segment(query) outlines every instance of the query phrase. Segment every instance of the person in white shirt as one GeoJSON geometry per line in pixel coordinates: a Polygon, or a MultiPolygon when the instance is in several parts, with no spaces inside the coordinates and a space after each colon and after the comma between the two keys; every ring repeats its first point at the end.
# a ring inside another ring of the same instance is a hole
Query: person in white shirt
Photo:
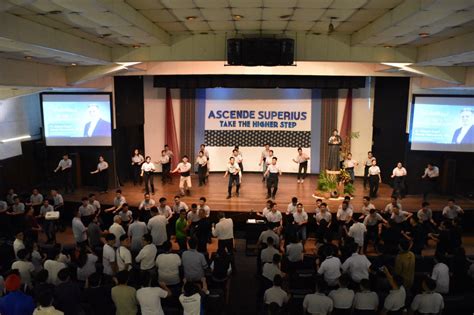
{"type": "Polygon", "coordinates": [[[369,169],[372,165],[372,161],[376,159],[375,158],[370,150],[367,153],[367,158],[364,163],[364,181],[363,179],[364,190],[368,189],[367,188],[367,184],[369,183],[369,175],[368,171],[369,169]]]}
{"type": "Polygon", "coordinates": [[[197,285],[193,282],[186,282],[183,287],[183,293],[179,297],[180,304],[183,308],[183,315],[200,315],[202,312],[202,298],[200,294],[200,291],[197,285]]]}
{"type": "Polygon", "coordinates": [[[442,211],[442,215],[446,218],[450,220],[452,220],[458,217],[458,215],[463,214],[464,214],[464,210],[459,206],[455,204],[455,200],[453,199],[449,199],[448,202],[447,206],[444,207],[442,211]]]}
{"type": "Polygon", "coordinates": [[[12,263],[11,268],[12,270],[16,269],[19,272],[21,280],[21,284],[28,286],[31,290],[32,286],[32,274],[35,270],[35,268],[33,264],[29,259],[29,255],[28,250],[24,249],[22,249],[17,253],[18,259],[18,260],[12,263]]]}
{"type": "Polygon", "coordinates": [[[393,178],[393,189],[392,196],[396,196],[400,198],[404,198],[405,194],[405,180],[407,175],[407,171],[406,170],[403,166],[401,162],[398,162],[396,167],[393,169],[392,173],[391,178],[393,178]]]}
{"type": "Polygon", "coordinates": [[[304,249],[302,244],[297,237],[293,237],[292,239],[288,240],[287,239],[288,244],[285,249],[285,253],[290,264],[289,265],[292,263],[302,262],[303,260],[303,255],[304,257],[303,251],[304,249]]]}
{"type": "Polygon", "coordinates": [[[143,220],[147,222],[151,216],[150,213],[151,208],[156,206],[156,202],[155,200],[151,198],[149,193],[145,193],[144,196],[144,198],[139,205],[138,210],[141,212],[143,220]]]}
{"type": "Polygon", "coordinates": [[[359,251],[360,251],[364,248],[364,244],[365,236],[367,232],[367,229],[365,225],[359,221],[357,221],[349,228],[348,235],[349,236],[353,238],[355,242],[359,247],[359,251]]]}
{"type": "Polygon", "coordinates": [[[364,246],[363,250],[365,254],[367,251],[368,242],[372,240],[374,249],[377,249],[378,244],[380,236],[382,232],[382,223],[387,223],[387,221],[378,213],[376,209],[371,209],[368,215],[366,215],[363,222],[367,229],[366,238],[364,241],[364,246]]]}
{"type": "Polygon", "coordinates": [[[103,251],[102,260],[103,270],[104,274],[110,275],[110,276],[114,275],[117,271],[116,255],[114,247],[116,242],[116,238],[114,234],[110,233],[105,236],[105,240],[106,242],[103,247],[103,251]]]}
{"type": "Polygon", "coordinates": [[[302,241],[303,249],[307,238],[307,228],[306,228],[308,221],[308,215],[304,210],[303,204],[298,202],[296,210],[297,211],[292,214],[294,223],[298,226],[297,233],[298,238],[302,241]]]}
{"type": "Polygon", "coordinates": [[[443,294],[449,294],[450,279],[449,272],[449,268],[446,263],[446,259],[444,255],[440,253],[436,253],[435,258],[435,264],[432,271],[431,275],[431,279],[432,279],[436,282],[436,286],[434,291],[443,294]]]}
{"type": "Polygon", "coordinates": [[[276,303],[280,307],[288,303],[289,297],[288,293],[284,291],[281,287],[282,283],[282,279],[281,275],[278,274],[274,276],[273,282],[273,286],[265,291],[264,294],[263,300],[264,302],[267,306],[273,303],[276,303]]]}
{"type": "Polygon", "coordinates": [[[346,159],[344,160],[343,164],[346,171],[348,172],[351,179],[351,182],[354,183],[355,179],[355,175],[354,170],[357,165],[358,167],[358,162],[352,159],[352,155],[351,153],[347,153],[346,159]]]}
{"type": "Polygon", "coordinates": [[[355,312],[360,311],[372,311],[375,313],[378,309],[379,304],[379,300],[378,296],[376,292],[370,290],[370,283],[368,279],[362,279],[359,284],[360,288],[360,291],[356,293],[354,298],[353,305],[355,312]]]}
{"type": "Polygon", "coordinates": [[[89,203],[89,199],[88,197],[84,197],[81,199],[82,203],[80,207],[79,206],[79,211],[81,219],[86,227],[87,227],[92,220],[95,215],[95,207],[91,204],[89,203]]]}
{"type": "Polygon", "coordinates": [[[161,299],[169,297],[173,294],[164,282],[159,281],[159,287],[152,286],[152,277],[147,272],[142,278],[142,287],[136,291],[136,298],[140,306],[141,314],[144,315],[165,315],[161,303],[161,299]]]}
{"type": "Polygon", "coordinates": [[[401,311],[405,308],[406,294],[405,288],[403,286],[403,277],[396,275],[392,276],[388,269],[384,265],[383,270],[390,285],[391,289],[385,299],[383,309],[381,314],[386,314],[390,312],[394,312],[401,311]]]}
{"type": "Polygon", "coordinates": [[[154,162],[162,165],[162,183],[164,184],[173,182],[170,173],[173,154],[169,149],[167,150],[162,150],[161,153],[160,160],[156,162],[154,162]]]}
{"type": "Polygon", "coordinates": [[[257,246],[258,247],[260,248],[262,244],[267,245],[267,241],[269,237],[273,239],[273,244],[278,247],[280,238],[277,233],[273,230],[273,226],[271,224],[267,223],[266,225],[267,229],[261,232],[261,233],[258,239],[257,246]]]}
{"type": "Polygon", "coordinates": [[[352,252],[353,254],[342,264],[341,268],[343,272],[348,274],[354,282],[359,283],[363,279],[369,279],[369,271],[371,264],[365,255],[358,254],[358,244],[354,243],[353,245],[352,252]]]}
{"type": "Polygon", "coordinates": [[[277,275],[278,274],[282,276],[284,275],[281,271],[280,269],[281,257],[279,254],[275,254],[272,259],[272,263],[266,263],[263,265],[262,272],[262,276],[268,280],[268,281],[272,282],[276,274],[277,275]]]}
{"type": "MultiPolygon", "coordinates": [[[[210,216],[211,208],[206,204],[207,200],[205,197],[200,197],[198,206],[198,210],[199,212],[202,208],[205,212],[205,214],[207,218],[210,216]]],[[[185,209],[187,212],[188,210],[187,205],[185,209]]]]}
{"type": "Polygon", "coordinates": [[[87,229],[82,222],[81,217],[79,210],[75,210],[74,215],[74,217],[72,221],[72,229],[74,237],[75,240],[77,245],[79,246],[87,244],[88,237],[87,234],[87,229]]]}
{"type": "Polygon", "coordinates": [[[139,149],[135,149],[131,158],[131,162],[133,177],[133,182],[135,187],[138,184],[142,185],[141,184],[141,175],[140,177],[141,171],[141,166],[145,160],[139,149]]]}
{"type": "Polygon", "coordinates": [[[118,189],[117,191],[116,189],[116,195],[114,199],[113,200],[113,206],[109,208],[105,209],[106,214],[108,212],[110,212],[115,213],[121,210],[121,209],[125,203],[127,203],[125,198],[122,194],[122,190],[118,189]]]}
{"type": "Polygon", "coordinates": [[[373,159],[371,165],[368,170],[369,180],[369,187],[370,191],[369,196],[372,198],[376,198],[380,182],[381,183],[382,182],[380,172],[381,174],[381,171],[375,159],[373,159]]]}
{"type": "Polygon", "coordinates": [[[21,231],[20,231],[16,233],[14,242],[13,243],[13,247],[15,258],[18,259],[18,255],[17,257],[18,252],[22,249],[25,249],[24,240],[24,233],[21,231]]]}
{"type": "Polygon", "coordinates": [[[161,197],[158,202],[159,202],[158,207],[154,208],[154,207],[151,208],[151,212],[152,211],[156,209],[157,213],[163,216],[168,220],[170,219],[173,214],[171,207],[168,205],[167,204],[167,200],[165,197],[161,197]]]}
{"type": "Polygon", "coordinates": [[[129,249],[130,245],[129,237],[125,234],[120,236],[120,246],[117,248],[116,253],[116,259],[118,270],[119,271],[124,271],[122,270],[130,271],[132,268],[132,255],[129,249]]]}
{"type": "Polygon", "coordinates": [[[385,217],[390,217],[393,211],[393,208],[396,207],[400,210],[403,210],[401,203],[399,202],[397,197],[395,196],[391,196],[391,202],[385,206],[385,207],[382,213],[385,217]]]}
{"type": "Polygon", "coordinates": [[[238,164],[239,168],[239,179],[240,183],[242,182],[243,164],[243,159],[242,154],[239,150],[239,146],[235,146],[232,152],[232,156],[234,157],[236,163],[238,164]]]}
{"type": "Polygon", "coordinates": [[[109,167],[108,162],[106,162],[103,156],[99,156],[99,162],[97,166],[96,170],[90,172],[90,174],[97,174],[98,178],[97,182],[98,182],[99,191],[102,193],[106,193],[108,190],[108,169],[109,167]]]}
{"type": "Polygon", "coordinates": [[[304,153],[301,147],[300,146],[297,150],[298,152],[297,156],[292,161],[298,164],[298,168],[297,183],[303,183],[305,179],[307,174],[308,162],[311,158],[307,155],[309,154],[304,153]]]}
{"type": "Polygon", "coordinates": [[[275,228],[276,227],[280,228],[277,230],[280,231],[281,231],[282,221],[283,218],[281,213],[277,208],[277,204],[276,202],[272,202],[270,210],[265,215],[266,220],[275,228]]]}
{"type": "Polygon", "coordinates": [[[423,201],[428,201],[428,196],[429,194],[434,192],[436,187],[437,182],[439,175],[439,168],[432,163],[428,163],[426,169],[425,167],[424,173],[421,177],[423,181],[423,187],[424,185],[423,194],[423,201]]]}
{"type": "Polygon", "coordinates": [[[305,295],[303,302],[303,309],[306,314],[317,315],[326,315],[330,314],[333,310],[333,303],[332,299],[326,296],[323,291],[324,289],[324,284],[321,278],[316,278],[315,293],[313,294],[309,294],[305,295]]]}
{"type": "Polygon", "coordinates": [[[47,238],[47,243],[52,243],[55,239],[55,222],[52,220],[46,220],[46,213],[55,211],[53,206],[49,204],[49,199],[44,199],[43,204],[40,209],[39,215],[36,217],[41,220],[40,221],[42,224],[43,231],[44,231],[47,238]]]}
{"type": "Polygon", "coordinates": [[[89,252],[89,250],[85,247],[81,247],[78,258],[77,259],[77,267],[76,271],[77,275],[77,280],[82,281],[86,281],[89,277],[89,276],[93,274],[97,271],[96,268],[96,264],[98,260],[98,257],[94,254],[89,252]]]}
{"type": "Polygon", "coordinates": [[[404,223],[407,220],[413,215],[412,213],[404,211],[399,209],[398,206],[393,206],[392,211],[392,215],[391,213],[390,219],[394,221],[395,223],[400,224],[404,223]]]}
{"type": "Polygon", "coordinates": [[[61,255],[59,248],[54,248],[53,254],[54,260],[50,259],[46,260],[44,263],[44,269],[48,271],[48,283],[52,284],[56,286],[56,285],[60,284],[60,280],[58,278],[58,274],[60,270],[67,268],[67,265],[63,262],[60,261],[60,257],[61,255]]]}
{"type": "Polygon", "coordinates": [[[153,242],[153,237],[149,234],[145,234],[142,238],[142,244],[143,246],[138,255],[135,257],[135,261],[140,264],[140,270],[145,271],[155,276],[155,260],[157,253],[157,249],[153,242]]]}
{"type": "Polygon", "coordinates": [[[141,221],[140,214],[136,212],[133,215],[133,223],[129,225],[128,230],[128,235],[130,238],[131,244],[130,249],[131,247],[131,252],[135,255],[141,250],[142,246],[142,239],[143,235],[147,234],[148,232],[147,226],[145,222],[141,221]]]}
{"type": "Polygon", "coordinates": [[[430,205],[427,201],[422,203],[422,208],[417,212],[417,216],[420,223],[424,227],[426,231],[430,232],[434,232],[437,225],[433,218],[433,214],[431,208],[430,210],[430,205]]]}
{"type": "Polygon", "coordinates": [[[347,235],[349,226],[353,220],[352,218],[353,214],[353,210],[349,207],[349,203],[346,199],[342,202],[342,206],[338,209],[336,216],[338,222],[340,235],[347,235]]]}
{"type": "Polygon", "coordinates": [[[339,282],[339,288],[335,290],[330,291],[329,296],[332,300],[334,309],[343,311],[352,308],[355,294],[354,295],[354,291],[347,288],[349,284],[349,279],[346,275],[342,275],[339,279],[338,284],[339,282]]]}
{"type": "Polygon", "coordinates": [[[148,156],[145,158],[145,162],[141,165],[141,176],[144,177],[145,185],[145,191],[146,193],[150,193],[150,189],[151,187],[151,192],[153,196],[155,192],[154,183],[154,179],[153,181],[155,170],[155,166],[152,161],[151,163],[151,158],[152,157],[148,156]]]}
{"type": "Polygon", "coordinates": [[[185,190],[188,194],[190,193],[190,189],[192,186],[190,173],[192,165],[188,161],[188,156],[186,155],[182,157],[182,162],[177,165],[177,167],[170,173],[174,173],[179,172],[181,176],[180,177],[180,181],[179,186],[181,194],[183,197],[185,194],[185,190]]]}
{"type": "Polygon", "coordinates": [[[339,278],[341,275],[341,262],[339,258],[332,256],[334,254],[331,246],[327,246],[324,251],[326,258],[321,264],[319,259],[316,260],[317,272],[318,274],[323,276],[328,286],[333,287],[337,286],[339,278]]]}
{"type": "Polygon", "coordinates": [[[56,173],[61,170],[60,174],[61,180],[63,184],[64,189],[64,193],[68,193],[69,191],[74,192],[74,189],[72,181],[72,171],[71,173],[72,165],[72,160],[70,159],[69,158],[68,154],[64,154],[63,159],[59,161],[58,165],[54,171],[56,173]]]}
{"type": "Polygon", "coordinates": [[[435,291],[436,285],[435,281],[427,277],[423,280],[422,285],[423,292],[415,296],[411,304],[410,308],[412,313],[418,312],[418,314],[441,314],[444,308],[444,301],[443,296],[439,293],[435,291]]]}
{"type": "Polygon", "coordinates": [[[325,239],[329,232],[332,222],[332,215],[327,207],[327,203],[321,203],[319,206],[319,212],[317,212],[315,216],[314,215],[316,222],[316,239],[317,237],[318,242],[323,243],[325,239]]]}
{"type": "Polygon", "coordinates": [[[164,252],[158,255],[155,262],[156,266],[158,270],[158,277],[159,281],[171,286],[177,285],[181,282],[180,275],[180,268],[182,264],[181,259],[179,255],[171,252],[172,247],[171,242],[167,241],[163,245],[164,252]]]}
{"type": "Polygon", "coordinates": [[[233,220],[229,218],[225,218],[225,214],[221,211],[218,215],[219,222],[217,224],[213,224],[212,229],[212,235],[218,239],[218,250],[222,250],[227,249],[227,253],[230,255],[233,255],[234,247],[233,220]]]}
{"type": "Polygon", "coordinates": [[[270,197],[274,200],[278,189],[279,176],[283,174],[282,173],[281,169],[277,166],[277,158],[273,156],[270,166],[269,164],[266,171],[264,174],[265,177],[269,177],[267,179],[267,198],[271,198],[270,197]],[[272,190],[273,187],[273,192],[272,190]]]}
{"type": "MultiPolygon", "coordinates": [[[[260,261],[261,265],[267,263],[271,263],[275,254],[280,254],[279,250],[275,247],[275,241],[272,236],[268,236],[266,240],[267,247],[262,250],[260,254],[260,261]]],[[[279,245],[279,242],[276,242],[277,246],[279,245]]]]}
{"type": "Polygon", "coordinates": [[[235,182],[236,188],[236,197],[239,197],[240,183],[240,170],[237,162],[236,162],[234,157],[230,157],[227,166],[224,176],[224,178],[228,176],[229,174],[228,191],[227,199],[230,199],[232,196],[232,187],[234,182],[235,182]]]}
{"type": "Polygon", "coordinates": [[[115,234],[114,235],[116,240],[116,242],[114,246],[116,248],[120,246],[120,238],[121,236],[126,234],[125,230],[124,229],[121,224],[121,218],[119,215],[115,215],[113,219],[115,221],[114,222],[109,228],[109,233],[115,234]]]}
{"type": "Polygon", "coordinates": [[[263,177],[262,182],[265,182],[266,178],[265,174],[267,170],[268,163],[270,159],[272,149],[271,151],[270,148],[270,144],[266,143],[265,145],[264,143],[264,149],[261,154],[259,164],[259,166],[262,166],[262,171],[263,177]]]}
{"type": "Polygon", "coordinates": [[[288,204],[286,214],[289,215],[294,213],[295,211],[296,213],[298,202],[298,198],[296,197],[292,197],[292,199],[290,203],[288,204]]]}
{"type": "Polygon", "coordinates": [[[363,199],[363,204],[360,211],[361,212],[361,216],[360,216],[363,220],[365,217],[365,216],[369,215],[371,209],[376,209],[374,205],[369,201],[371,201],[369,196],[364,196],[363,199]]]}
{"type": "Polygon", "coordinates": [[[196,158],[195,164],[198,166],[198,174],[199,186],[206,184],[207,174],[207,168],[208,158],[204,155],[204,151],[199,151],[198,155],[196,158]]]}
{"type": "Polygon", "coordinates": [[[151,212],[152,216],[152,217],[148,222],[147,226],[153,239],[153,243],[157,246],[161,246],[168,238],[167,233],[167,229],[166,227],[168,223],[168,221],[164,215],[162,215],[158,214],[158,212],[156,208],[152,208],[151,212]]]}
{"type": "Polygon", "coordinates": [[[32,193],[30,197],[30,202],[26,204],[29,205],[35,208],[35,211],[39,209],[39,208],[42,204],[44,199],[42,194],[40,194],[38,188],[37,190],[36,188],[32,190],[32,193]]]}

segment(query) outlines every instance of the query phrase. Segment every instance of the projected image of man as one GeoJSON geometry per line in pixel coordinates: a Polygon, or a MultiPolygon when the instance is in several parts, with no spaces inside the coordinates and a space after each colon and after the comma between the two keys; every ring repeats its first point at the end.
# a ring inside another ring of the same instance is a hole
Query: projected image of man
{"type": "Polygon", "coordinates": [[[474,144],[474,132],[473,117],[473,113],[472,109],[468,108],[464,108],[461,112],[461,127],[455,130],[454,135],[453,133],[452,143],[459,144],[474,144]]]}
{"type": "Polygon", "coordinates": [[[89,104],[88,109],[89,120],[86,124],[84,128],[84,137],[110,136],[111,132],[111,123],[101,118],[101,114],[99,106],[95,104],[89,104]]]}

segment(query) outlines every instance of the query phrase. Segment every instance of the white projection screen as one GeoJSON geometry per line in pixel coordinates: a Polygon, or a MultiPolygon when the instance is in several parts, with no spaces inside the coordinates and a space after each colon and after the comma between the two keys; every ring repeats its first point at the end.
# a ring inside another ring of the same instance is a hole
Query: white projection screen
{"type": "Polygon", "coordinates": [[[429,95],[414,95],[413,100],[411,118],[410,134],[411,150],[437,151],[474,152],[474,96],[465,96],[461,95],[457,96],[429,95]]]}
{"type": "Polygon", "coordinates": [[[44,133],[47,146],[112,146],[112,120],[111,93],[42,93],[41,98],[44,133]]]}

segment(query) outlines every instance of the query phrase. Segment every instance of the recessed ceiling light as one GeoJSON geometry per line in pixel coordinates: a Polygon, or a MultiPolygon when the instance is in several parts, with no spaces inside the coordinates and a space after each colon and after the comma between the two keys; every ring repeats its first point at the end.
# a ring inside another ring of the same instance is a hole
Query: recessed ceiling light
{"type": "Polygon", "coordinates": [[[48,14],[55,15],[60,14],[63,12],[59,10],[51,10],[53,11],[49,11],[48,14]]]}
{"type": "Polygon", "coordinates": [[[422,32],[418,34],[419,36],[424,38],[425,37],[431,36],[430,35],[430,34],[426,32],[422,32]]]}
{"type": "Polygon", "coordinates": [[[207,32],[200,32],[201,35],[207,35],[209,33],[207,32]]]}
{"type": "Polygon", "coordinates": [[[136,49],[140,48],[142,46],[138,45],[133,45],[132,47],[136,49]]]}
{"type": "Polygon", "coordinates": [[[236,14],[231,17],[235,20],[240,20],[245,17],[242,15],[236,14]]]}
{"type": "Polygon", "coordinates": [[[72,63],[69,65],[73,66],[77,66],[77,64],[76,63],[72,63]]]}
{"type": "Polygon", "coordinates": [[[188,21],[192,21],[197,19],[197,17],[195,16],[188,16],[184,18],[188,21]]]}
{"type": "Polygon", "coordinates": [[[24,59],[29,60],[33,59],[32,58],[31,56],[25,56],[24,59]]]}
{"type": "Polygon", "coordinates": [[[391,48],[394,46],[389,45],[385,45],[382,47],[387,48],[391,48]]]}
{"type": "Polygon", "coordinates": [[[283,19],[287,19],[291,17],[291,15],[282,15],[278,18],[283,19]]]}
{"type": "Polygon", "coordinates": [[[318,32],[314,32],[311,34],[316,35],[320,35],[322,34],[318,32]]]}

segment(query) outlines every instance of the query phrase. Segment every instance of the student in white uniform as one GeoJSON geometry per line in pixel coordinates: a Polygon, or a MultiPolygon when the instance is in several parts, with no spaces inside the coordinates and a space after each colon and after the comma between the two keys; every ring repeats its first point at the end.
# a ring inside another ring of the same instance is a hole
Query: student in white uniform
{"type": "Polygon", "coordinates": [[[342,275],[339,279],[339,288],[335,290],[330,291],[329,296],[332,299],[334,308],[336,313],[340,312],[346,314],[352,308],[355,294],[353,290],[349,289],[348,290],[348,286],[350,281],[347,275],[342,275]]]}
{"type": "Polygon", "coordinates": [[[270,159],[272,149],[271,151],[270,148],[270,144],[266,143],[264,146],[264,149],[261,154],[260,159],[259,166],[262,166],[262,171],[263,177],[262,182],[265,182],[266,179],[265,174],[267,169],[268,163],[267,163],[270,159]]]}
{"type": "Polygon", "coordinates": [[[326,257],[322,263],[319,259],[316,260],[317,272],[320,276],[321,274],[329,287],[335,287],[338,285],[338,281],[341,275],[341,262],[339,258],[333,256],[333,247],[328,246],[324,249],[324,253],[326,257]]]}
{"type": "Polygon", "coordinates": [[[423,190],[423,201],[428,201],[428,196],[429,194],[434,192],[437,184],[437,182],[439,175],[439,168],[432,163],[430,163],[432,162],[428,163],[421,178],[422,178],[423,182],[424,189],[423,190]]]}
{"type": "Polygon", "coordinates": [[[199,151],[198,155],[196,158],[195,164],[198,166],[198,174],[199,186],[203,186],[206,182],[207,172],[207,166],[208,160],[203,151],[199,151]]]}
{"type": "Polygon", "coordinates": [[[403,286],[403,278],[397,275],[393,276],[390,273],[388,269],[384,265],[383,270],[390,285],[391,289],[385,299],[383,309],[381,314],[386,314],[390,312],[396,313],[398,312],[402,312],[405,307],[406,296],[406,292],[403,286]]]}
{"type": "Polygon", "coordinates": [[[173,173],[179,172],[181,176],[180,177],[180,181],[179,185],[180,191],[182,196],[185,196],[185,190],[189,196],[190,190],[192,186],[191,179],[191,175],[190,173],[192,165],[189,163],[187,154],[186,156],[183,156],[182,160],[172,172],[173,173]]]}
{"type": "Polygon", "coordinates": [[[145,193],[150,193],[150,189],[151,187],[151,192],[153,196],[155,192],[154,183],[153,177],[154,179],[155,168],[154,164],[151,162],[151,158],[152,157],[148,156],[145,158],[145,162],[141,165],[141,176],[144,177],[145,185],[145,193]]]}
{"type": "Polygon", "coordinates": [[[131,163],[133,176],[133,180],[134,186],[135,186],[140,183],[141,185],[141,175],[140,177],[141,170],[141,166],[142,164],[145,160],[142,154],[141,155],[139,149],[135,149],[131,158],[131,163]]]}
{"type": "Polygon", "coordinates": [[[170,176],[171,166],[171,160],[170,155],[167,154],[165,150],[162,150],[161,153],[160,159],[156,162],[154,163],[161,164],[162,166],[162,182],[163,184],[170,183],[172,182],[171,175],[170,176]]]}
{"type": "Polygon", "coordinates": [[[267,198],[271,197],[274,201],[278,187],[279,177],[282,173],[281,169],[277,166],[277,158],[273,156],[271,164],[268,166],[266,171],[264,175],[266,178],[268,175],[267,182],[267,198]],[[272,190],[273,187],[273,192],[272,190]]]}
{"type": "Polygon", "coordinates": [[[370,202],[370,197],[368,196],[364,196],[363,199],[363,204],[361,208],[361,218],[365,218],[365,216],[369,215],[371,209],[376,209],[374,205],[370,202]]]}
{"type": "Polygon", "coordinates": [[[233,156],[229,158],[229,161],[227,165],[226,171],[224,175],[224,178],[228,176],[229,176],[228,188],[228,192],[227,199],[230,199],[232,196],[232,187],[235,181],[236,189],[236,197],[239,197],[240,183],[240,179],[239,175],[240,171],[238,164],[233,156]]]}
{"type": "Polygon", "coordinates": [[[102,193],[106,193],[108,190],[108,170],[109,166],[107,162],[105,160],[103,156],[99,156],[99,162],[97,166],[96,170],[90,172],[90,174],[97,174],[98,178],[98,182],[99,190],[102,193]]]}
{"type": "MultiPolygon", "coordinates": [[[[367,229],[365,225],[361,222],[360,221],[356,221],[349,229],[348,234],[350,237],[354,238],[355,243],[359,245],[359,251],[361,251],[364,247],[364,243],[366,232],[367,234],[367,229]]],[[[359,220],[361,220],[360,217],[359,220]]]]}
{"type": "Polygon", "coordinates": [[[405,189],[405,180],[407,175],[407,171],[406,170],[403,166],[401,162],[398,162],[396,167],[393,169],[392,173],[391,178],[393,178],[393,189],[392,196],[395,196],[399,198],[404,198],[406,192],[405,189]]]}
{"type": "Polygon", "coordinates": [[[376,292],[370,290],[370,283],[368,279],[362,279],[359,284],[361,290],[355,294],[353,305],[356,314],[358,314],[358,311],[367,312],[372,311],[375,313],[377,311],[379,303],[379,299],[376,292]]]}
{"type": "Polygon", "coordinates": [[[458,217],[458,215],[460,215],[464,214],[464,211],[460,206],[456,205],[455,200],[453,199],[449,199],[448,202],[447,206],[444,207],[442,211],[442,215],[447,219],[452,220],[458,217]]]}
{"type": "Polygon", "coordinates": [[[440,293],[436,292],[435,293],[436,283],[434,280],[427,277],[423,280],[422,285],[423,292],[415,296],[410,306],[412,313],[423,314],[441,314],[444,308],[444,301],[443,297],[440,293]]]}
{"type": "Polygon", "coordinates": [[[358,167],[358,162],[352,159],[352,155],[351,153],[347,153],[346,159],[345,159],[343,163],[344,163],[345,170],[348,172],[351,179],[351,182],[354,183],[355,177],[355,175],[354,170],[357,165],[358,167]]]}
{"type": "Polygon", "coordinates": [[[63,159],[59,161],[58,165],[54,171],[56,174],[59,170],[60,171],[60,175],[62,183],[63,183],[64,191],[67,194],[69,191],[74,192],[74,189],[72,181],[72,160],[70,159],[69,158],[68,154],[64,154],[63,159]]]}
{"type": "Polygon", "coordinates": [[[315,293],[311,294],[307,294],[304,298],[303,303],[303,309],[306,314],[311,314],[326,315],[330,314],[333,310],[333,302],[331,298],[327,297],[324,293],[324,283],[320,278],[316,278],[315,293]]]}
{"type": "Polygon", "coordinates": [[[381,173],[380,169],[377,165],[377,163],[375,159],[372,160],[372,165],[368,168],[369,182],[370,194],[369,194],[371,198],[376,198],[380,182],[381,183],[382,182],[380,174],[381,173]]]}
{"type": "Polygon", "coordinates": [[[298,168],[297,183],[303,183],[305,179],[307,174],[308,162],[310,158],[306,153],[305,154],[300,146],[297,150],[298,152],[297,156],[292,161],[298,164],[298,168]]]}
{"type": "Polygon", "coordinates": [[[242,182],[243,164],[243,158],[241,153],[238,148],[240,147],[236,146],[232,152],[232,156],[233,156],[236,163],[238,164],[239,168],[239,177],[240,183],[242,182]]]}
{"type": "Polygon", "coordinates": [[[363,183],[364,187],[364,190],[367,189],[367,185],[369,181],[369,175],[368,171],[369,169],[372,165],[372,161],[375,160],[375,157],[373,156],[371,151],[370,150],[367,154],[367,158],[364,163],[364,179],[363,183]]]}
{"type": "Polygon", "coordinates": [[[440,253],[436,253],[435,258],[435,264],[432,271],[431,278],[436,282],[436,286],[434,291],[443,294],[449,294],[450,279],[449,272],[449,268],[446,263],[446,259],[444,255],[440,253]]]}

